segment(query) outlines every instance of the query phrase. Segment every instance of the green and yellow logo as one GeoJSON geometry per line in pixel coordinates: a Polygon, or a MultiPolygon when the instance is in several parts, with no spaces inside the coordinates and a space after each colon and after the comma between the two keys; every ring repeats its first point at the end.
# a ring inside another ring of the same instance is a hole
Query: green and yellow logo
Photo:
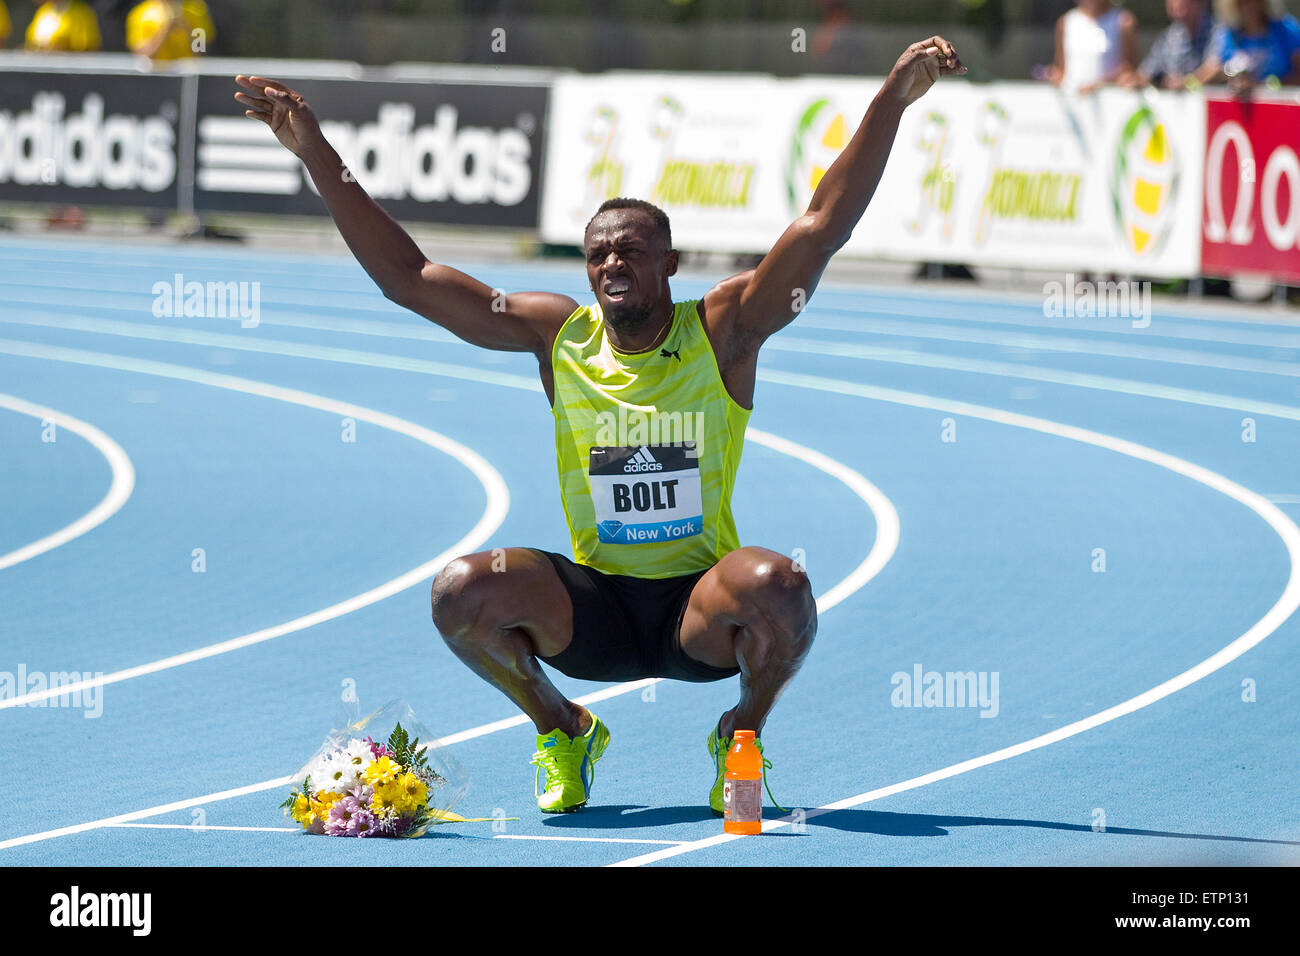
{"type": "Polygon", "coordinates": [[[788,204],[792,216],[801,214],[829,167],[848,143],[851,135],[843,112],[836,109],[828,98],[821,98],[809,105],[796,124],[785,172],[785,181],[788,204]]]}
{"type": "Polygon", "coordinates": [[[931,111],[927,115],[915,143],[922,156],[922,171],[918,213],[909,225],[912,232],[919,233],[925,229],[932,213],[937,213],[940,219],[942,234],[945,238],[951,237],[953,226],[953,211],[956,188],[956,172],[949,160],[947,151],[949,130],[947,116],[937,111],[931,111]]]}
{"type": "Polygon", "coordinates": [[[651,195],[651,201],[666,206],[688,206],[719,209],[748,207],[751,197],[751,186],[756,167],[754,163],[722,160],[709,162],[684,159],[673,156],[673,143],[685,109],[672,96],[660,96],[650,130],[651,137],[662,142],[663,156],[651,195]]]}
{"type": "Polygon", "coordinates": [[[616,153],[616,146],[618,126],[618,113],[612,108],[602,105],[595,112],[589,124],[584,139],[592,148],[593,158],[586,171],[586,181],[587,193],[601,200],[617,197],[621,194],[625,166],[616,153]]]}
{"type": "Polygon", "coordinates": [[[988,174],[975,231],[975,241],[981,243],[989,239],[995,221],[1024,221],[1036,223],[1073,223],[1079,220],[1079,200],[1082,183],[1082,174],[1057,171],[1049,168],[1023,168],[1002,164],[1002,155],[1011,118],[1007,108],[990,99],[985,104],[979,120],[979,143],[989,150],[988,174]]]}
{"type": "Polygon", "coordinates": [[[1163,245],[1171,230],[1179,179],[1179,168],[1167,128],[1149,106],[1143,105],[1126,120],[1118,141],[1110,179],[1110,191],[1115,221],[1129,250],[1139,256],[1155,255],[1163,245]]]}

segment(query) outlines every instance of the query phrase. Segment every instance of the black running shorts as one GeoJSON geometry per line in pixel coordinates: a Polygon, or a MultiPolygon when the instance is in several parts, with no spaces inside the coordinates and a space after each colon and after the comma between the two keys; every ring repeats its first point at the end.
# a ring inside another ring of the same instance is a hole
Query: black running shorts
{"type": "Polygon", "coordinates": [[[739,667],[719,669],[686,656],[678,638],[682,619],[692,588],[708,569],[674,578],[653,579],[607,574],[575,562],[560,554],[532,549],[549,559],[567,590],[573,606],[573,633],[571,643],[560,654],[539,659],[570,677],[599,681],[626,681],[650,677],[660,677],[693,682],[707,682],[725,679],[739,674],[739,667]]]}

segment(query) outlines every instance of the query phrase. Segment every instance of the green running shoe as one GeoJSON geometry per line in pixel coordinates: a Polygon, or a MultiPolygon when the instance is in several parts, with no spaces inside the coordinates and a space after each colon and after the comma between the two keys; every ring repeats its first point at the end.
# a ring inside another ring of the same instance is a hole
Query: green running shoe
{"type": "MultiPolygon", "coordinates": [[[[715,765],[716,777],[709,796],[710,808],[716,816],[725,816],[724,788],[725,784],[726,756],[733,743],[733,737],[719,738],[720,720],[719,725],[715,725],[707,740],[707,749],[715,765]]],[[[773,764],[763,755],[764,786],[774,806],[779,810],[786,812],[772,796],[766,780],[766,769],[771,768],[773,764]]],[[[762,755],[763,749],[761,740],[756,737],[754,742],[762,755]]]]}
{"type": "Polygon", "coordinates": [[[584,736],[571,738],[557,729],[548,734],[537,736],[537,751],[530,762],[538,768],[534,786],[541,812],[553,813],[573,812],[586,804],[594,778],[594,765],[602,756],[610,738],[607,727],[592,713],[592,726],[584,736]],[[537,787],[544,769],[546,776],[545,790],[538,794],[537,787]]]}

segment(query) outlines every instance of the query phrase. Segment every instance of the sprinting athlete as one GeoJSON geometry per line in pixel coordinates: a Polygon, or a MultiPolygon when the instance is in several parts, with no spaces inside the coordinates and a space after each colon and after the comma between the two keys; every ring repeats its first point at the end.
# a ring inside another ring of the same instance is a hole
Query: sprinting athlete
{"type": "Polygon", "coordinates": [[[714,771],[709,806],[723,813],[724,757],[737,727],[761,733],[768,715],[810,651],[816,628],[815,604],[805,569],[779,552],[739,544],[730,502],[754,390],[758,351],[767,338],[792,321],[863,214],[885,168],[903,110],[945,74],[965,73],[952,44],[937,36],[912,45],[900,56],[851,140],[820,181],[805,213],[791,224],[756,268],[721,281],[700,300],[673,303],[669,283],[679,264],[665,213],[640,199],[613,199],[601,205],[585,229],[584,248],[594,303],[583,306],[565,295],[526,291],[501,298],[485,283],[425,257],[405,231],[366,194],[325,139],[305,99],[273,79],[239,76],[236,98],[302,160],[351,251],[387,297],[477,346],[534,354],[555,421],[560,486],[575,558],[525,547],[473,554],[451,561],[432,582],[432,620],[451,650],[475,672],[506,694],[534,723],[539,736],[533,762],[546,779],[537,801],[542,812],[572,811],[585,804],[610,732],[593,712],[565,698],[548,679],[539,660],[574,678],[614,682],[656,677],[704,683],[740,675],[739,701],[721,716],[706,740],[714,771]]]}

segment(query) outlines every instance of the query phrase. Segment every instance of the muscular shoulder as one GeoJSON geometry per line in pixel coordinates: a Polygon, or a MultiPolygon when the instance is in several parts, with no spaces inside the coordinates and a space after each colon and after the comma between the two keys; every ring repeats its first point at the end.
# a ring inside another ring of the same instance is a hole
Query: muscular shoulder
{"type": "Polygon", "coordinates": [[[703,326],[717,353],[720,345],[728,343],[736,327],[744,294],[754,276],[754,269],[725,278],[708,291],[698,305],[698,309],[703,326]]]}

